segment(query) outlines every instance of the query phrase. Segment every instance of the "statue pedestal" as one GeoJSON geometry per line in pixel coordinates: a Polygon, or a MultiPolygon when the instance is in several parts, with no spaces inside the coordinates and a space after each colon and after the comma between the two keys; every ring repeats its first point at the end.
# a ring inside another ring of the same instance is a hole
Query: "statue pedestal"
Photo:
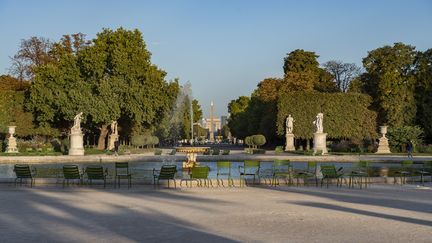
{"type": "Polygon", "coordinates": [[[294,134],[290,133],[287,133],[286,136],[286,142],[285,151],[295,151],[294,140],[294,134]]]}
{"type": "Polygon", "coordinates": [[[379,154],[384,154],[391,153],[389,146],[388,139],[384,136],[379,139],[379,143],[378,148],[376,153],[379,154]]]}
{"type": "Polygon", "coordinates": [[[17,145],[16,140],[16,138],[11,136],[12,137],[9,137],[7,144],[6,153],[18,153],[17,145]]]}
{"type": "Polygon", "coordinates": [[[79,132],[72,132],[72,134],[70,136],[70,142],[69,155],[84,155],[83,139],[83,135],[81,131],[77,131],[79,132]]]}
{"type": "Polygon", "coordinates": [[[321,150],[322,154],[326,154],[328,153],[326,143],[326,137],[327,133],[314,133],[313,148],[314,154],[318,153],[316,152],[321,150]]]}
{"type": "Polygon", "coordinates": [[[119,135],[115,134],[111,134],[110,136],[109,134],[108,145],[108,150],[113,150],[114,148],[114,142],[118,140],[119,135]]]}

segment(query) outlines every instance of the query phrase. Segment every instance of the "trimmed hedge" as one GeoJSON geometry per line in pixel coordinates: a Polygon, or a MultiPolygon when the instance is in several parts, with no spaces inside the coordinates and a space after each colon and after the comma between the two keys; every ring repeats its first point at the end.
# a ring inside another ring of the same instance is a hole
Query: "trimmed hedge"
{"type": "Polygon", "coordinates": [[[334,139],[354,139],[377,138],[376,127],[376,121],[377,113],[368,109],[371,103],[371,97],[363,94],[355,93],[329,93],[307,92],[291,92],[279,98],[278,102],[277,127],[277,133],[281,136],[285,134],[285,119],[290,113],[295,120],[293,132],[297,138],[307,139],[311,139],[316,131],[313,122],[316,118],[316,115],[321,111],[324,115],[323,125],[324,127],[324,132],[328,134],[327,138],[334,139]]]}

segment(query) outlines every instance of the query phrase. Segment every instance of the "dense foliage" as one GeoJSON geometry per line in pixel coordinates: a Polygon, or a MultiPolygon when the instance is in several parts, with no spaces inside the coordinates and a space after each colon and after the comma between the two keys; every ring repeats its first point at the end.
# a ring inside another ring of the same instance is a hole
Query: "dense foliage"
{"type": "Polygon", "coordinates": [[[360,94],[332,93],[304,92],[293,92],[281,97],[278,102],[277,131],[279,135],[285,134],[285,119],[290,113],[295,120],[294,127],[294,133],[297,138],[309,139],[313,137],[313,133],[316,132],[313,122],[315,120],[317,113],[321,112],[325,115],[323,124],[325,133],[328,133],[328,138],[338,139],[353,138],[359,139],[368,138],[374,138],[377,136],[375,130],[376,116],[375,112],[368,110],[371,101],[370,97],[360,94]]]}

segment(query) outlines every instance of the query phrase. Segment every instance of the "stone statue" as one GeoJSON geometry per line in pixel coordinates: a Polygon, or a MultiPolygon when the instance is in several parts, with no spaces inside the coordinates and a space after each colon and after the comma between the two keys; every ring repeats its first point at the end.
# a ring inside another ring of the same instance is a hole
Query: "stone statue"
{"type": "Polygon", "coordinates": [[[112,134],[117,135],[118,135],[118,128],[117,124],[118,125],[117,121],[112,121],[111,126],[111,130],[112,134]]]}
{"type": "Polygon", "coordinates": [[[295,122],[295,121],[291,115],[289,113],[289,115],[286,119],[286,132],[288,133],[292,133],[293,129],[293,122],[295,122]]]}
{"type": "Polygon", "coordinates": [[[82,116],[83,113],[81,112],[75,116],[74,119],[74,124],[72,128],[70,129],[73,131],[81,131],[80,125],[82,116]]]}
{"type": "Polygon", "coordinates": [[[316,133],[323,133],[323,113],[318,113],[316,117],[316,120],[312,122],[316,127],[316,133]]]}

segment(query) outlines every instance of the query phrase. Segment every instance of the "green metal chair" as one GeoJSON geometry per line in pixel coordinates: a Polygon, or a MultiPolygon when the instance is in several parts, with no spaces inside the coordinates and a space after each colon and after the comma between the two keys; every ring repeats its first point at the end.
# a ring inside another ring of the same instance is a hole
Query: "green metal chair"
{"type": "Polygon", "coordinates": [[[356,182],[359,184],[361,190],[363,184],[364,182],[365,188],[367,188],[369,181],[369,165],[368,161],[358,161],[360,162],[353,163],[353,165],[352,170],[348,176],[349,176],[349,187],[353,187],[356,182]]]}
{"type": "Polygon", "coordinates": [[[107,170],[103,170],[105,169],[101,166],[97,165],[88,165],[85,170],[89,184],[92,185],[92,181],[95,180],[103,180],[104,184],[104,188],[106,188],[106,182],[107,170]]]}
{"type": "Polygon", "coordinates": [[[228,186],[234,186],[234,182],[231,175],[231,162],[227,161],[218,161],[217,164],[217,185],[220,186],[220,185],[224,186],[223,181],[224,180],[220,179],[220,176],[227,176],[228,184],[228,186]]]}
{"type": "Polygon", "coordinates": [[[212,182],[211,181],[208,177],[209,173],[209,167],[207,166],[194,166],[196,167],[192,167],[191,170],[190,178],[187,179],[185,178],[180,181],[180,187],[183,181],[187,182],[186,183],[186,186],[188,186],[188,182],[190,182],[190,187],[192,187],[192,181],[196,181],[198,187],[206,186],[207,187],[212,186],[212,182]]]}
{"type": "Polygon", "coordinates": [[[174,181],[174,185],[176,189],[176,184],[175,175],[177,171],[177,169],[176,165],[163,165],[159,171],[158,171],[155,169],[153,169],[153,182],[154,186],[159,185],[159,181],[162,180],[167,180],[168,182],[168,187],[171,185],[169,184],[170,180],[173,180],[174,181]]]}
{"type": "Polygon", "coordinates": [[[431,183],[432,181],[432,161],[425,161],[424,160],[422,169],[421,169],[417,171],[420,175],[421,177],[421,184],[424,185],[424,177],[428,175],[431,175],[431,183]]]}
{"type": "Polygon", "coordinates": [[[120,187],[120,180],[123,179],[127,179],[128,181],[128,188],[131,188],[131,184],[132,176],[129,170],[129,166],[128,162],[116,162],[115,165],[115,181],[114,185],[120,187]]]}
{"type": "Polygon", "coordinates": [[[25,180],[29,179],[30,181],[30,187],[32,187],[35,182],[34,173],[32,173],[32,172],[29,165],[19,164],[15,164],[14,167],[14,171],[16,175],[15,184],[16,187],[18,179],[20,182],[20,186],[22,186],[22,180],[25,179],[25,180]]]}
{"type": "Polygon", "coordinates": [[[327,189],[330,181],[336,179],[336,185],[338,186],[342,186],[343,174],[343,173],[339,172],[343,169],[341,168],[340,167],[337,171],[335,165],[321,165],[321,172],[323,176],[322,180],[321,181],[321,188],[323,185],[325,179],[327,182],[327,189]]]}
{"type": "Polygon", "coordinates": [[[78,184],[82,184],[82,175],[80,172],[78,165],[64,165],[63,168],[63,176],[64,176],[62,185],[65,187],[65,184],[69,185],[69,180],[78,180],[78,184]]]}
{"type": "Polygon", "coordinates": [[[260,169],[260,161],[250,160],[245,160],[243,166],[239,166],[238,168],[240,176],[240,186],[244,186],[245,184],[245,180],[247,176],[253,176],[253,184],[255,184],[256,177],[260,183],[260,173],[259,175],[260,169]]]}
{"type": "Polygon", "coordinates": [[[295,172],[293,176],[296,180],[297,186],[299,186],[299,179],[302,179],[304,184],[304,185],[308,185],[308,181],[310,178],[314,178],[316,186],[318,186],[317,167],[317,162],[315,161],[308,161],[307,164],[307,168],[304,170],[300,170],[295,172]]]}
{"type": "Polygon", "coordinates": [[[172,149],[170,153],[167,154],[169,155],[175,155],[176,153],[176,149],[172,149]]]}
{"type": "Polygon", "coordinates": [[[289,160],[275,160],[272,165],[272,174],[271,185],[275,186],[280,184],[279,183],[279,178],[283,178],[285,181],[287,185],[292,184],[292,167],[289,160]]]}
{"type": "Polygon", "coordinates": [[[413,161],[409,160],[404,160],[406,161],[402,161],[399,170],[395,171],[394,176],[394,184],[398,183],[396,177],[399,177],[400,181],[401,186],[402,185],[407,183],[407,177],[412,177],[413,175],[412,167],[413,163],[413,161]]]}

